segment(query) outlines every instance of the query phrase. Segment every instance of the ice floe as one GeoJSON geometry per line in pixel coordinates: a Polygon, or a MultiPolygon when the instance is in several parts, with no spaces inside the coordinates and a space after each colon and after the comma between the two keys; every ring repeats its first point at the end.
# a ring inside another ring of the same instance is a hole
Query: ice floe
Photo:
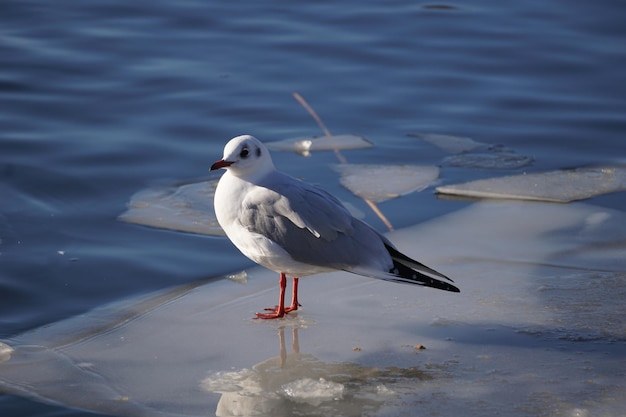
{"type": "Polygon", "coordinates": [[[323,378],[314,379],[307,377],[289,382],[281,387],[286,396],[297,402],[308,403],[314,406],[318,406],[326,401],[336,401],[342,399],[344,394],[345,389],[344,385],[333,381],[328,381],[323,378]]]}
{"type": "Polygon", "coordinates": [[[563,203],[590,198],[594,196],[619,191],[626,190],[626,165],[617,165],[615,166],[604,166],[588,167],[566,170],[508,176],[477,180],[464,183],[440,186],[436,188],[436,192],[441,194],[481,198],[537,200],[563,203]]]}
{"type": "Polygon", "coordinates": [[[308,157],[310,152],[314,151],[337,150],[362,149],[371,147],[374,145],[362,136],[351,134],[340,134],[338,135],[291,139],[264,143],[270,150],[283,151],[293,151],[308,157]]]}
{"type": "Polygon", "coordinates": [[[480,148],[485,148],[489,146],[489,144],[476,141],[468,137],[463,137],[443,134],[425,133],[410,133],[409,136],[416,137],[441,149],[446,152],[456,154],[471,151],[480,148]]]}
{"type": "Polygon", "coordinates": [[[338,164],[333,167],[341,176],[340,183],[357,196],[375,203],[378,203],[416,191],[420,191],[426,188],[437,180],[439,176],[439,168],[435,166],[401,165],[342,164],[338,164]]]}
{"type": "Polygon", "coordinates": [[[480,169],[517,169],[528,166],[534,162],[533,156],[517,155],[515,150],[499,145],[493,145],[476,141],[470,138],[439,134],[417,133],[408,135],[421,139],[438,147],[446,152],[454,154],[444,158],[441,165],[447,166],[480,169]]]}
{"type": "Polygon", "coordinates": [[[127,211],[119,216],[119,220],[126,222],[167,229],[202,234],[221,236],[225,235],[218,223],[214,213],[213,206],[214,194],[218,179],[184,184],[153,186],[135,193],[131,198],[127,211]]]}
{"type": "Polygon", "coordinates": [[[0,343],[0,364],[5,361],[9,360],[11,358],[11,354],[13,350],[10,346],[1,342],[0,343]]]}
{"type": "Polygon", "coordinates": [[[442,162],[444,166],[484,169],[518,169],[528,166],[534,162],[534,157],[504,153],[461,153],[463,154],[452,155],[444,158],[442,162]]]}

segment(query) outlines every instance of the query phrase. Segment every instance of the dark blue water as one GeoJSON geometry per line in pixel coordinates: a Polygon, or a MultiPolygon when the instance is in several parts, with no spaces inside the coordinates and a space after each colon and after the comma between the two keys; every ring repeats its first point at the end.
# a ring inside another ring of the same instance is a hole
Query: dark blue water
{"type": "MultiPolygon", "coordinates": [[[[376,148],[346,154],[352,162],[437,164],[445,153],[408,135],[417,131],[467,136],[482,142],[499,144],[536,159],[528,172],[626,160],[626,9],[621,2],[556,0],[516,2],[482,1],[453,3],[400,1],[292,2],[118,1],[8,1],[0,3],[0,339],[85,311],[109,301],[233,271],[249,264],[226,240],[146,228],[116,221],[134,192],[157,182],[207,178],[209,165],[221,156],[223,144],[233,136],[248,132],[266,141],[322,134],[315,122],[291,96],[297,90],[317,111],[334,133],[360,133],[376,143],[376,148]]],[[[458,208],[463,202],[438,200],[429,190],[381,205],[396,227],[411,224],[458,208]]],[[[322,185],[349,200],[350,194],[340,188],[332,171],[319,168],[335,161],[331,152],[304,160],[293,154],[276,154],[275,161],[280,168],[322,185]]],[[[0,416],[78,416],[83,412],[0,395],[0,416]]],[[[497,174],[444,167],[442,180],[450,182],[497,174]]],[[[623,210],[626,204],[623,192],[596,198],[592,202],[623,210]]],[[[383,231],[385,227],[370,213],[366,219],[383,231]]]]}

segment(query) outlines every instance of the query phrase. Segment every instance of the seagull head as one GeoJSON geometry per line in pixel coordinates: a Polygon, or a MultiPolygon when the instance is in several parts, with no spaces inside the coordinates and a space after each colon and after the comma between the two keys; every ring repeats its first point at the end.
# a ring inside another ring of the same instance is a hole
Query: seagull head
{"type": "Polygon", "coordinates": [[[259,177],[275,169],[271,157],[267,148],[257,139],[250,135],[241,135],[232,139],[225,145],[223,158],[215,162],[210,169],[211,171],[224,168],[234,175],[242,178],[259,177]]]}

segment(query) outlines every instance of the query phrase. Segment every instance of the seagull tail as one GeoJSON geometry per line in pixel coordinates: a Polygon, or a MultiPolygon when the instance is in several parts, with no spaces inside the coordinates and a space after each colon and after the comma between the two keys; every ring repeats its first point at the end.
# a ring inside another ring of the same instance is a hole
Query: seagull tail
{"type": "Polygon", "coordinates": [[[459,288],[447,282],[422,273],[403,264],[395,260],[394,261],[394,267],[383,277],[376,277],[388,281],[412,284],[424,286],[452,292],[460,292],[459,288]]]}
{"type": "Polygon", "coordinates": [[[437,278],[442,278],[450,282],[454,281],[446,276],[403,254],[396,249],[389,245],[385,245],[393,261],[393,266],[383,279],[390,281],[414,284],[425,286],[452,292],[460,292],[459,288],[449,283],[437,278]]]}

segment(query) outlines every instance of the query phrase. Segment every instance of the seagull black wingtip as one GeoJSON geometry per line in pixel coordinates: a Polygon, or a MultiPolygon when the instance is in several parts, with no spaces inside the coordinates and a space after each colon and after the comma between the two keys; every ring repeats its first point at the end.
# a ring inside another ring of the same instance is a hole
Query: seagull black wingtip
{"type": "Polygon", "coordinates": [[[446,291],[460,293],[460,289],[456,286],[423,273],[415,269],[414,264],[420,265],[420,269],[432,274],[446,279],[452,282],[452,280],[444,275],[427,267],[422,264],[407,257],[395,251],[403,257],[401,260],[394,256],[393,261],[393,267],[389,272],[391,275],[388,280],[391,281],[400,282],[424,286],[446,291]],[[407,265],[407,260],[410,260],[412,265],[407,265]]]}
{"type": "Polygon", "coordinates": [[[458,293],[460,293],[460,289],[458,287],[451,285],[449,285],[449,289],[448,287],[447,291],[458,293]]]}
{"type": "MultiPolygon", "coordinates": [[[[389,244],[385,243],[385,248],[386,248],[394,263],[394,268],[396,268],[400,265],[404,266],[410,269],[411,271],[416,272],[421,275],[424,273],[433,275],[442,278],[451,282],[455,282],[452,279],[441,273],[409,257],[399,251],[389,244]]],[[[423,275],[427,277],[429,275],[423,275]]],[[[451,286],[455,288],[457,287],[451,286]]]]}

